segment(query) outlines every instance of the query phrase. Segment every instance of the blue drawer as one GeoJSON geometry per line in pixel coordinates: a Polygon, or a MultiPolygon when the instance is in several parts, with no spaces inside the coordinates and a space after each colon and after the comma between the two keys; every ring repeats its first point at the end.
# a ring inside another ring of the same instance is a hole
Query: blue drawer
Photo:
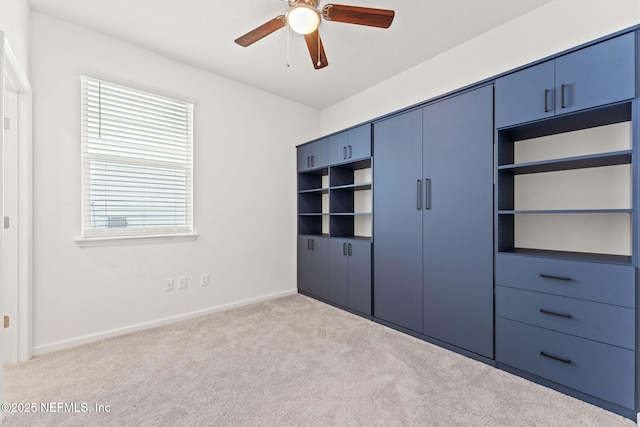
{"type": "Polygon", "coordinates": [[[635,355],[633,351],[592,341],[505,319],[496,318],[496,358],[499,362],[613,403],[626,408],[634,408],[634,376],[635,355]]]}
{"type": "Polygon", "coordinates": [[[496,286],[496,315],[508,319],[515,320],[537,326],[634,350],[635,346],[635,309],[581,300],[512,288],[496,286]]]}
{"type": "Polygon", "coordinates": [[[605,264],[509,254],[497,254],[496,259],[496,285],[518,288],[551,294],[628,307],[635,308],[635,267],[628,265],[605,264]]]}

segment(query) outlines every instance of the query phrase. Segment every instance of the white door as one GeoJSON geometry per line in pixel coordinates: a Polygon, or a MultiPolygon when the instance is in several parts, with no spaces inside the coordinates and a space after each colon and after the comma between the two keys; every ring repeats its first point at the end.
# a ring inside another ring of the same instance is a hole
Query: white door
{"type": "MultiPolygon", "coordinates": [[[[4,123],[4,94],[5,80],[7,80],[5,72],[5,58],[6,54],[4,46],[5,46],[5,37],[4,32],[0,31],[0,59],[0,71],[2,71],[2,97],[3,101],[0,105],[0,117],[4,123]]],[[[4,180],[3,166],[4,126],[0,124],[0,201],[3,201],[3,178],[4,180]]],[[[0,402],[4,402],[4,361],[3,359],[1,364],[0,362],[0,402]]],[[[4,260],[3,238],[4,234],[4,221],[2,220],[0,226],[0,260],[4,260]]],[[[3,273],[3,266],[4,262],[0,262],[0,307],[2,307],[2,291],[4,286],[3,273]]],[[[0,340],[0,355],[5,356],[2,350],[3,340],[0,340]]],[[[0,219],[4,216],[2,211],[0,213],[0,219]]],[[[0,424],[4,419],[4,415],[0,419],[0,424]]]]}
{"type": "Polygon", "coordinates": [[[9,81],[5,78],[4,103],[3,142],[2,168],[3,174],[3,232],[2,303],[2,314],[9,317],[10,321],[9,327],[4,329],[2,346],[5,365],[18,363],[17,333],[18,327],[18,246],[18,141],[18,95],[9,81]]]}

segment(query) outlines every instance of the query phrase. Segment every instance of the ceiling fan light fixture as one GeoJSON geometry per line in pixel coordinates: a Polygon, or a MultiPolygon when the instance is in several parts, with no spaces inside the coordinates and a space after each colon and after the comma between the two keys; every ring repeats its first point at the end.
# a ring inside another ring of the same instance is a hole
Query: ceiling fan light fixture
{"type": "Polygon", "coordinates": [[[314,8],[304,4],[300,4],[290,8],[286,16],[287,23],[293,31],[303,35],[309,34],[317,30],[320,24],[320,20],[321,20],[319,12],[314,8]]]}

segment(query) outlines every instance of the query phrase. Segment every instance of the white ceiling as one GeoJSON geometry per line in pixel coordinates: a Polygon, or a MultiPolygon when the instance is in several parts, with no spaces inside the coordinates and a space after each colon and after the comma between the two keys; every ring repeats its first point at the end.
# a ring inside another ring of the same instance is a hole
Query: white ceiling
{"type": "MultiPolygon", "coordinates": [[[[84,26],[193,65],[318,109],[323,109],[428,59],[547,3],[553,0],[340,0],[336,3],[396,10],[395,19],[389,30],[324,21],[319,29],[330,66],[320,70],[314,70],[303,36],[290,32],[290,67],[287,67],[287,29],[282,29],[246,48],[235,45],[234,39],[288,10],[287,1],[275,0],[29,0],[33,9],[84,26]]],[[[321,6],[333,1],[321,1],[321,6]]]]}

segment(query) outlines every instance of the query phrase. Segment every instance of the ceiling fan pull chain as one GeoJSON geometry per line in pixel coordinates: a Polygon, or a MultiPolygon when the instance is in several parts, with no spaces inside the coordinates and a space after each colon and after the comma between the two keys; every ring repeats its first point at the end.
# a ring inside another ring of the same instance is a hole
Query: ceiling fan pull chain
{"type": "Polygon", "coordinates": [[[287,33],[287,37],[286,58],[286,67],[289,68],[290,66],[290,30],[288,24],[286,29],[287,33]]]}
{"type": "Polygon", "coordinates": [[[321,60],[320,43],[320,39],[319,32],[320,31],[316,30],[317,36],[318,51],[318,55],[317,66],[320,67],[321,65],[321,60]]]}

